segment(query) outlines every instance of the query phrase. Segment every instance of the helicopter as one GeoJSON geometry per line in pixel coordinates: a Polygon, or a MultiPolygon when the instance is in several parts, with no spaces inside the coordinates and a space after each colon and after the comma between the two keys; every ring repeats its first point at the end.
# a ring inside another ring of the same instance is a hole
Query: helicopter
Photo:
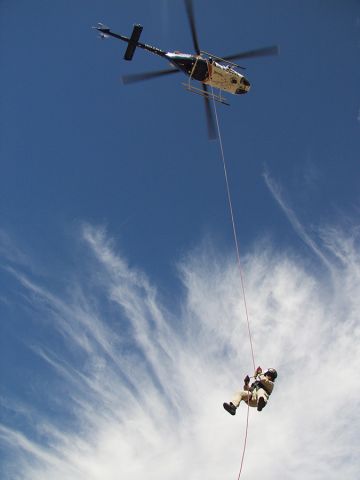
{"type": "Polygon", "coordinates": [[[270,46],[224,56],[218,57],[200,49],[195,22],[192,0],[184,0],[187,15],[191,31],[194,50],[194,54],[183,53],[179,51],[168,52],[139,41],[143,28],[141,24],[134,24],[131,36],[129,37],[115,33],[107,26],[101,23],[94,27],[99,33],[101,39],[112,37],[128,43],[124,56],[125,60],[132,61],[136,48],[141,48],[165,59],[171,64],[171,68],[155,71],[121,76],[123,83],[128,84],[151,79],[175,73],[183,72],[189,77],[189,81],[183,84],[188,91],[201,95],[205,101],[205,106],[209,138],[216,139],[215,123],[210,103],[210,99],[226,105],[230,105],[220,93],[225,92],[237,95],[249,92],[251,85],[248,79],[235,69],[246,69],[232,62],[233,60],[278,54],[278,46],[270,46]],[[191,82],[193,79],[202,83],[201,88],[194,87],[191,82]],[[214,93],[214,88],[219,89],[219,94],[214,93]]]}

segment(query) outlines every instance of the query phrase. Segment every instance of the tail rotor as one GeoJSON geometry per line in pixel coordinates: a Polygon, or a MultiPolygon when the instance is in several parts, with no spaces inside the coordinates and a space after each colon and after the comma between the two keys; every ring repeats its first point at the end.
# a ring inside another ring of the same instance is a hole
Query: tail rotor
{"type": "Polygon", "coordinates": [[[99,37],[100,39],[104,39],[109,37],[110,28],[105,25],[101,23],[97,23],[99,24],[96,26],[91,27],[99,32],[98,38],[99,37]]]}

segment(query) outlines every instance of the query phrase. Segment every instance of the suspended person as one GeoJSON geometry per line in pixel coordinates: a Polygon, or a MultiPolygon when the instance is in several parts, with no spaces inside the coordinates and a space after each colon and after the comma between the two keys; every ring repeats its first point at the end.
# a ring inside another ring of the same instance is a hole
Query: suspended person
{"type": "Polygon", "coordinates": [[[224,403],[223,405],[224,409],[234,416],[238,407],[242,400],[252,407],[256,407],[259,412],[265,407],[272,392],[274,387],[274,383],[277,377],[277,371],[273,368],[269,368],[263,375],[261,367],[258,367],[254,374],[255,381],[250,386],[250,377],[247,375],[244,380],[244,386],[242,391],[236,393],[230,403],[224,403]]]}

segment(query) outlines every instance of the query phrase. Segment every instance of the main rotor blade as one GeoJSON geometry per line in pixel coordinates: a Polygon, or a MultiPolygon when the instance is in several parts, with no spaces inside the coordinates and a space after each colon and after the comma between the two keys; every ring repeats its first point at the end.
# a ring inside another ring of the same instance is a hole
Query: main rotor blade
{"type": "Polygon", "coordinates": [[[263,56],[278,55],[279,51],[279,47],[277,46],[268,46],[270,47],[266,47],[248,51],[244,52],[240,52],[235,54],[229,55],[222,57],[225,60],[232,60],[245,58],[249,58],[263,56]]]}
{"type": "Polygon", "coordinates": [[[204,99],[205,103],[205,110],[207,122],[207,126],[209,138],[211,140],[215,140],[217,137],[213,112],[208,95],[208,89],[206,84],[202,84],[203,90],[205,93],[204,99]]]}
{"type": "Polygon", "coordinates": [[[193,43],[195,50],[196,54],[200,55],[200,50],[195,23],[195,19],[193,9],[193,5],[192,0],[185,0],[185,5],[190,26],[192,35],[193,43]]]}
{"type": "Polygon", "coordinates": [[[124,75],[121,77],[122,79],[123,84],[129,84],[143,81],[152,79],[158,77],[174,73],[178,73],[181,71],[174,68],[170,69],[168,69],[150,72],[147,72],[135,74],[124,75]]]}

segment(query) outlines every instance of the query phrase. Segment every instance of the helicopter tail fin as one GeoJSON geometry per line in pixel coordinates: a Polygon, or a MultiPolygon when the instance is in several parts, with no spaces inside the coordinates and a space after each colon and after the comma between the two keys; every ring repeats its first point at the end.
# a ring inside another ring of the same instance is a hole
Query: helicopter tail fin
{"type": "Polygon", "coordinates": [[[137,46],[137,43],[140,37],[143,28],[141,25],[137,24],[133,26],[133,31],[129,40],[127,49],[126,50],[124,55],[124,59],[129,61],[132,60],[135,50],[137,46]]]}

